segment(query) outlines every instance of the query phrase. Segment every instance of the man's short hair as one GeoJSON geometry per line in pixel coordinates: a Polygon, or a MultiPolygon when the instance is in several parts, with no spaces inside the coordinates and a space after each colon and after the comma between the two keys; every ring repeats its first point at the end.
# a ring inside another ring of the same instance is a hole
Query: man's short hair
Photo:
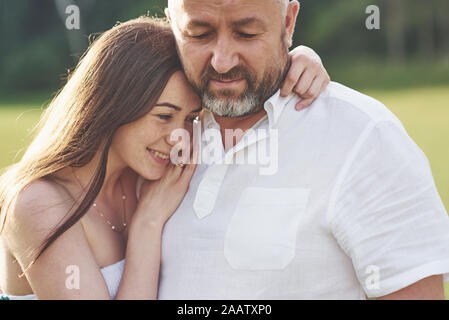
{"type": "Polygon", "coordinates": [[[288,4],[290,0],[274,0],[276,1],[280,4],[283,16],[285,17],[286,15],[288,4]]]}
{"type": "MultiPolygon", "coordinates": [[[[283,15],[285,17],[286,15],[288,4],[290,0],[273,0],[276,2],[280,4],[283,15]]],[[[168,8],[170,9],[173,4],[176,1],[174,0],[168,0],[168,8]]]]}

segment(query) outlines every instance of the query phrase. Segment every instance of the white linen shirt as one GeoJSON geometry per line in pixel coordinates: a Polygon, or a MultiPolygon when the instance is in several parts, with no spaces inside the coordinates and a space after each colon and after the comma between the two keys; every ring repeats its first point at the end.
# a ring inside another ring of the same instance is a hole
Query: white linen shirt
{"type": "MultiPolygon", "coordinates": [[[[397,118],[380,102],[332,81],[323,94],[307,109],[297,113],[294,107],[299,98],[292,96],[280,98],[279,91],[264,104],[267,115],[253,127],[266,130],[266,138],[244,139],[222,156],[232,159],[239,153],[253,149],[274,137],[268,129],[277,129],[278,167],[275,174],[260,175],[260,164],[199,164],[183,202],[166,224],[163,234],[159,294],[159,299],[361,299],[389,294],[428,276],[449,273],[449,218],[437,192],[426,157],[408,135],[397,118]]],[[[219,129],[211,112],[206,112],[203,119],[202,146],[211,143],[204,140],[207,129],[219,129]]],[[[215,141],[223,149],[221,141],[215,141]]]]}

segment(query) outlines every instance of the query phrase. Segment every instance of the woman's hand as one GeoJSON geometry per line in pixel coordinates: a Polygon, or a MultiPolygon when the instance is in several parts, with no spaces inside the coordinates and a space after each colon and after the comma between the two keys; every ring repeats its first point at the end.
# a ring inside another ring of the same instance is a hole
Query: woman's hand
{"type": "Polygon", "coordinates": [[[166,172],[161,179],[154,181],[148,181],[144,182],[141,188],[139,201],[136,216],[152,225],[163,226],[166,222],[176,210],[183,199],[189,187],[190,181],[197,165],[191,162],[191,164],[187,164],[182,167],[175,166],[171,162],[166,172]]]}
{"type": "Polygon", "coordinates": [[[131,222],[126,252],[126,265],[116,299],[157,299],[160,263],[162,234],[164,224],[176,210],[183,199],[189,187],[190,181],[195,170],[197,161],[191,161],[182,168],[170,163],[161,179],[153,181],[145,181],[140,189],[138,205],[131,222]],[[123,283],[123,279],[128,280],[123,283]]]}
{"type": "Polygon", "coordinates": [[[303,99],[296,104],[296,110],[301,110],[311,105],[316,98],[322,93],[330,81],[330,77],[325,69],[319,56],[310,48],[303,46],[299,46],[292,50],[289,54],[291,61],[291,65],[285,80],[281,87],[280,92],[281,96],[286,96],[292,92],[297,94],[303,99]]]}

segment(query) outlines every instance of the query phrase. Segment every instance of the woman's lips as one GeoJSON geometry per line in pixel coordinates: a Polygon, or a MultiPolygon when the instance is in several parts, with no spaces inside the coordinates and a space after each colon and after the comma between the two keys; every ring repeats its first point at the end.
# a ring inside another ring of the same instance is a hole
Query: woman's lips
{"type": "Polygon", "coordinates": [[[166,165],[170,162],[170,158],[169,155],[165,154],[149,148],[147,148],[151,157],[157,162],[161,164],[166,165]]]}

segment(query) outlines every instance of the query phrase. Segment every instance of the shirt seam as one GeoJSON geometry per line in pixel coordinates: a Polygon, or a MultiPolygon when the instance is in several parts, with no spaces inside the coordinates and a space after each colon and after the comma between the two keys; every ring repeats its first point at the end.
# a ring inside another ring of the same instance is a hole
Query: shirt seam
{"type": "MultiPolygon", "coordinates": [[[[327,98],[332,99],[338,100],[338,101],[346,104],[352,107],[376,124],[384,122],[389,122],[394,124],[402,128],[402,124],[398,118],[381,102],[373,98],[362,93],[361,94],[370,99],[372,103],[376,103],[380,106],[382,106],[387,109],[390,113],[390,119],[385,119],[385,117],[381,119],[368,112],[362,108],[356,103],[350,101],[343,95],[338,91],[332,90],[327,94],[327,98]]],[[[339,86],[345,86],[337,82],[332,82],[339,86]]],[[[385,116],[385,113],[382,115],[385,116]]]]}
{"type": "Polygon", "coordinates": [[[366,141],[371,132],[379,125],[383,123],[390,123],[396,126],[398,125],[393,122],[388,120],[383,120],[381,121],[373,122],[367,125],[358,138],[348,155],[342,167],[337,175],[337,179],[335,184],[331,192],[330,197],[328,209],[326,213],[326,219],[332,230],[334,226],[334,216],[335,206],[337,202],[341,187],[346,178],[349,171],[353,163],[361,148],[366,141]]]}

